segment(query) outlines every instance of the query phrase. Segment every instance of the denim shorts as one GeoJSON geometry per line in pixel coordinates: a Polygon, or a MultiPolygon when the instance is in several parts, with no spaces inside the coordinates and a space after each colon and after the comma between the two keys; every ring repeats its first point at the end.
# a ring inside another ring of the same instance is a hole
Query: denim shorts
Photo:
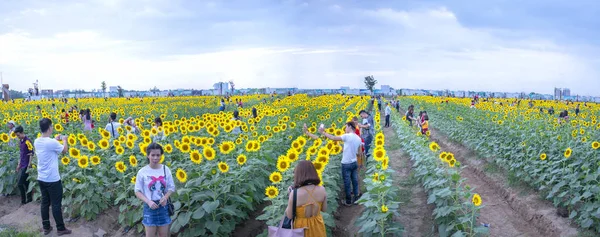
{"type": "Polygon", "coordinates": [[[142,224],[145,226],[163,226],[171,224],[171,219],[168,213],[168,208],[167,206],[163,206],[159,204],[159,201],[153,201],[159,205],[159,208],[153,210],[145,203],[144,202],[143,211],[143,217],[142,224]]]}

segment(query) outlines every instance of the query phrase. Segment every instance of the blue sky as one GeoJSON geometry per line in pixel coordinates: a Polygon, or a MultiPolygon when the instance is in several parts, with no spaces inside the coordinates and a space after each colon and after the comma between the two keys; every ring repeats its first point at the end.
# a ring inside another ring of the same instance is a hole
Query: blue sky
{"type": "Polygon", "coordinates": [[[2,0],[0,4],[0,70],[13,89],[27,90],[37,78],[42,88],[61,89],[97,89],[104,79],[109,86],[120,85],[127,89],[148,89],[155,86],[165,89],[186,88],[210,88],[215,82],[233,80],[239,88],[264,87],[337,88],[343,85],[362,89],[364,76],[373,74],[380,84],[388,84],[395,88],[414,88],[466,90],[517,91],[551,93],[554,87],[569,87],[573,93],[584,95],[599,95],[600,81],[600,1],[574,1],[540,0],[518,1],[497,0],[475,1],[376,0],[362,1],[299,0],[263,1],[256,0],[212,1],[150,0],[36,1],[2,0]]]}

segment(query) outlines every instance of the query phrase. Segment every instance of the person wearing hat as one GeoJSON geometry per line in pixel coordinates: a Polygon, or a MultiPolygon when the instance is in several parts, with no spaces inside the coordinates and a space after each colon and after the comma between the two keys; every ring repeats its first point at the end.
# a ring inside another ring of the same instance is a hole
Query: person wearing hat
{"type": "MultiPolygon", "coordinates": [[[[17,126],[15,122],[11,120],[7,124],[8,130],[9,128],[8,134],[11,135],[15,130],[16,126],[17,126]]],[[[12,147],[17,146],[13,138],[12,140],[12,136],[9,137],[11,137],[8,143],[8,145],[12,147]]]]}

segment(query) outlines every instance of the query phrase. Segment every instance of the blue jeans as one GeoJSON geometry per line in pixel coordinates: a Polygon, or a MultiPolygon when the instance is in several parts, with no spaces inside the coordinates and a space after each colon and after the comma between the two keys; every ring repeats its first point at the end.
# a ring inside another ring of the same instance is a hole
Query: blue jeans
{"type": "Polygon", "coordinates": [[[358,167],[357,162],[352,162],[354,163],[346,164],[342,164],[342,177],[343,177],[345,193],[346,203],[353,203],[350,187],[350,182],[352,182],[352,186],[354,195],[358,196],[359,192],[358,183],[358,167]]]}
{"type": "Polygon", "coordinates": [[[373,139],[373,136],[369,135],[368,136],[364,138],[365,155],[365,157],[369,158],[368,157],[369,153],[371,144],[373,139]]]}

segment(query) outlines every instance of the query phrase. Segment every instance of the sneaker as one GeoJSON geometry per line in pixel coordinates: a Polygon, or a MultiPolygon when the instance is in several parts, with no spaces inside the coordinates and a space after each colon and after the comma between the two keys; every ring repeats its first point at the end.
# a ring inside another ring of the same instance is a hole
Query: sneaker
{"type": "Polygon", "coordinates": [[[345,201],[344,200],[343,205],[349,207],[347,206],[352,206],[352,203],[349,203],[345,201]]]}
{"type": "Polygon", "coordinates": [[[44,235],[47,235],[51,233],[53,229],[51,226],[49,229],[43,229],[44,235]]]}
{"type": "Polygon", "coordinates": [[[68,235],[72,233],[72,231],[68,229],[63,230],[61,231],[62,230],[57,231],[57,235],[60,236],[64,235],[68,235]]]}

